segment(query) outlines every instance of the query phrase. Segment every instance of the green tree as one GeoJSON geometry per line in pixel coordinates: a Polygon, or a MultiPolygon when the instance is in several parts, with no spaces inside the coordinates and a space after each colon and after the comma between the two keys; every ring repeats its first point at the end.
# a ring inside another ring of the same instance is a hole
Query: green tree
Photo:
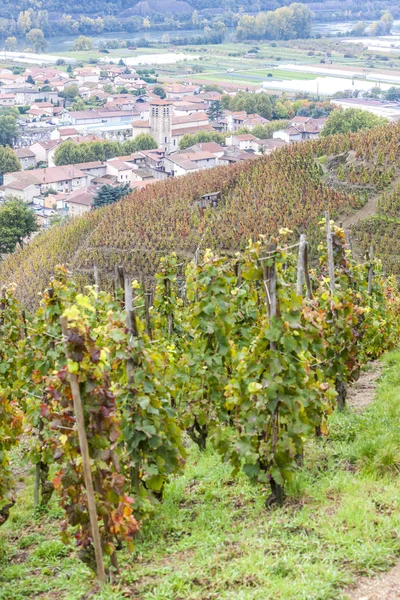
{"type": "Polygon", "coordinates": [[[32,75],[29,74],[26,80],[26,83],[33,85],[35,85],[35,82],[32,76],[32,75]]]}
{"type": "Polygon", "coordinates": [[[0,175],[17,171],[21,170],[21,166],[19,161],[16,155],[12,149],[8,146],[4,147],[5,146],[0,146],[0,175]]]}
{"type": "Polygon", "coordinates": [[[253,129],[251,133],[256,137],[260,139],[271,139],[274,132],[282,129],[286,129],[289,125],[290,121],[288,120],[276,120],[271,122],[264,125],[256,125],[253,129]]]}
{"type": "Polygon", "coordinates": [[[391,87],[385,92],[385,96],[386,100],[392,101],[396,101],[400,100],[400,88],[396,87],[391,87]]]}
{"type": "Polygon", "coordinates": [[[157,86],[155,86],[152,90],[153,93],[158,96],[162,99],[165,99],[166,97],[166,93],[163,87],[159,85],[157,86]]]}
{"type": "Polygon", "coordinates": [[[0,146],[13,146],[18,136],[18,128],[16,118],[12,115],[8,115],[0,114],[0,146]]]}
{"type": "Polygon", "coordinates": [[[343,110],[338,109],[333,111],[328,118],[321,132],[321,136],[326,137],[326,136],[341,133],[345,134],[362,130],[370,129],[387,124],[388,123],[387,119],[378,116],[372,113],[356,108],[351,108],[343,110]]]}
{"type": "Polygon", "coordinates": [[[380,32],[384,35],[390,35],[393,24],[393,18],[392,14],[388,11],[386,11],[381,17],[378,25],[379,25],[380,32]]]}
{"type": "Polygon", "coordinates": [[[32,21],[31,19],[30,12],[28,11],[22,11],[24,12],[20,12],[18,17],[17,24],[17,28],[19,33],[23,35],[28,31],[29,31],[32,25],[32,21]]]}
{"type": "Polygon", "coordinates": [[[86,109],[87,107],[84,101],[80,96],[72,105],[72,110],[75,111],[82,111],[86,109]]]}
{"type": "Polygon", "coordinates": [[[216,84],[206,84],[205,86],[204,84],[203,90],[206,92],[213,92],[213,91],[217,92],[221,94],[223,93],[223,88],[220,86],[216,84]]]}
{"type": "Polygon", "coordinates": [[[7,37],[5,41],[5,49],[8,51],[15,51],[17,47],[17,40],[15,37],[11,36],[9,37],[7,37]]]}
{"type": "Polygon", "coordinates": [[[90,37],[82,35],[80,35],[75,41],[73,46],[72,49],[74,51],[88,51],[93,50],[94,46],[93,43],[93,39],[90,37]]]}
{"type": "Polygon", "coordinates": [[[127,182],[126,184],[118,186],[112,186],[108,184],[101,187],[96,194],[93,204],[93,208],[99,208],[108,205],[113,204],[117,202],[127,195],[132,192],[132,190],[127,182]]]}
{"type": "Polygon", "coordinates": [[[142,133],[135,137],[124,142],[123,147],[123,151],[128,153],[133,152],[144,150],[148,150],[157,149],[158,145],[155,139],[149,134],[142,133]]]}
{"type": "Polygon", "coordinates": [[[222,115],[222,111],[221,102],[218,100],[211,102],[209,108],[207,112],[207,114],[210,120],[214,122],[219,120],[220,119],[222,115]]]}
{"type": "Polygon", "coordinates": [[[186,134],[180,139],[179,146],[180,150],[183,150],[193,145],[198,143],[214,141],[220,144],[225,145],[225,140],[228,134],[222,134],[215,131],[200,131],[195,134],[186,134]]]}
{"type": "Polygon", "coordinates": [[[35,213],[21,200],[16,198],[9,198],[0,208],[0,255],[14,252],[18,244],[22,249],[25,239],[27,238],[38,230],[38,225],[35,213]]]}
{"type": "Polygon", "coordinates": [[[43,52],[45,51],[47,46],[47,42],[45,39],[43,31],[40,29],[35,28],[30,30],[26,35],[26,39],[28,43],[33,45],[36,53],[43,52]]]}
{"type": "Polygon", "coordinates": [[[61,91],[59,95],[64,98],[68,100],[72,100],[79,96],[79,90],[77,85],[75,84],[71,84],[67,86],[66,86],[62,92],[61,91]]]}

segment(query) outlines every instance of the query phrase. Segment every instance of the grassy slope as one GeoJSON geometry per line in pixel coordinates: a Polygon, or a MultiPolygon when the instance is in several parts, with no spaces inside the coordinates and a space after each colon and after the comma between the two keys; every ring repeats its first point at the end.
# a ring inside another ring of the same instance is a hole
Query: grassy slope
{"type": "Polygon", "coordinates": [[[28,474],[9,520],[0,530],[0,600],[18,600],[36,598],[78,600],[92,589],[97,600],[119,600],[126,597],[144,600],[269,599],[324,600],[345,598],[340,589],[360,574],[369,574],[387,568],[400,554],[400,481],[398,470],[400,463],[400,436],[397,424],[400,418],[400,352],[387,356],[376,400],[362,415],[349,411],[331,418],[329,438],[314,441],[308,449],[304,468],[291,484],[285,508],[266,512],[263,506],[264,491],[250,486],[245,478],[232,480],[228,466],[222,464],[211,450],[201,455],[192,447],[185,474],[170,483],[165,493],[165,499],[151,523],[144,526],[134,554],[121,556],[122,578],[118,583],[100,590],[94,586],[90,573],[78,562],[73,548],[66,548],[57,539],[57,522],[61,515],[54,501],[48,514],[32,518],[32,473],[28,474]]]}

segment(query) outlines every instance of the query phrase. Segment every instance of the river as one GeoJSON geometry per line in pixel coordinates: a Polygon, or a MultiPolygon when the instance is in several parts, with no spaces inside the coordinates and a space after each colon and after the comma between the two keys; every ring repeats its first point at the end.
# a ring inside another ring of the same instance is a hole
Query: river
{"type": "MultiPolygon", "coordinates": [[[[168,43],[172,38],[192,37],[202,35],[202,30],[186,30],[144,31],[130,33],[124,32],[104,33],[90,36],[94,41],[95,46],[98,46],[100,42],[114,39],[121,40],[129,40],[136,41],[141,38],[145,38],[150,41],[155,41],[168,43]]],[[[325,23],[315,22],[312,26],[312,34],[322,33],[322,35],[344,33],[350,30],[356,22],[350,21],[341,21],[343,22],[325,23]]],[[[66,35],[54,38],[50,38],[47,50],[50,53],[64,53],[71,49],[77,36],[66,35]]],[[[226,31],[225,41],[233,41],[235,37],[235,27],[228,27],[226,31]]],[[[393,34],[400,34],[400,20],[395,20],[393,26],[393,34]]],[[[24,50],[28,44],[23,38],[18,40],[18,50],[24,50]]]]}

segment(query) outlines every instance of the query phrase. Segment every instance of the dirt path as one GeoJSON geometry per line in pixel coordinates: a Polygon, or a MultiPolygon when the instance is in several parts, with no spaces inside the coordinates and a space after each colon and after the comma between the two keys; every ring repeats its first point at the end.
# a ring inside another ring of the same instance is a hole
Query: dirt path
{"type": "MultiPolygon", "coordinates": [[[[359,579],[356,585],[346,589],[344,592],[349,600],[400,600],[400,560],[392,569],[373,578],[363,577],[359,579]]],[[[356,410],[361,412],[371,403],[374,398],[377,380],[382,372],[382,368],[380,363],[371,363],[371,368],[369,371],[362,373],[358,381],[352,387],[349,392],[348,404],[356,410]]]]}
{"type": "Polygon", "coordinates": [[[382,194],[376,194],[368,200],[368,201],[362,208],[358,210],[353,214],[343,219],[343,228],[346,230],[350,229],[352,225],[354,225],[361,220],[376,213],[378,208],[378,201],[382,194]]]}
{"type": "Polygon", "coordinates": [[[354,383],[349,390],[347,402],[349,406],[358,412],[362,412],[374,399],[377,381],[380,376],[383,368],[379,362],[371,362],[369,370],[362,372],[357,382],[354,383]]]}

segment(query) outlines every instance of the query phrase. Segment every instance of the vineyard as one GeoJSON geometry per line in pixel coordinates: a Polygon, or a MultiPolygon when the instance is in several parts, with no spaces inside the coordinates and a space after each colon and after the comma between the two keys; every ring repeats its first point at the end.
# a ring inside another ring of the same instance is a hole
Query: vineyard
{"type": "MultiPolygon", "coordinates": [[[[313,255],[320,238],[316,225],[326,209],[339,220],[363,206],[369,198],[386,193],[387,198],[382,203],[382,212],[389,201],[392,205],[391,218],[396,201],[389,198],[395,193],[398,175],[399,146],[398,141],[400,125],[391,125],[361,133],[330,137],[286,148],[258,160],[210,170],[156,184],[134,193],[116,205],[92,212],[38,236],[27,248],[3,261],[0,266],[0,282],[14,281],[18,286],[17,296],[29,308],[34,308],[37,296],[47,283],[56,265],[65,263],[81,285],[92,283],[93,264],[97,266],[102,287],[109,290],[117,266],[122,266],[128,276],[152,278],[160,257],[174,251],[185,264],[191,259],[200,242],[206,247],[231,255],[244,249],[249,239],[257,240],[259,235],[274,235],[282,226],[294,231],[293,240],[301,233],[307,233],[313,255]],[[201,195],[221,191],[221,199],[217,209],[200,208],[201,195]]],[[[363,236],[362,231],[352,234],[355,239],[360,237],[364,252],[370,247],[371,235],[363,236]]],[[[379,235],[373,236],[379,254],[379,235]]],[[[388,249],[382,248],[382,259],[388,249]]]]}
{"type": "Polygon", "coordinates": [[[293,146],[244,164],[210,170],[145,188],[113,206],[97,210],[38,236],[30,245],[0,263],[1,292],[0,309],[0,600],[17,600],[34,597],[169,600],[217,598],[270,598],[335,599],[354,574],[369,573],[400,552],[395,517],[399,512],[397,425],[400,409],[393,398],[390,419],[383,404],[364,416],[351,416],[346,407],[349,385],[357,381],[369,362],[396,348],[400,332],[400,300],[395,257],[398,194],[399,124],[362,133],[332,137],[293,146]],[[251,530],[250,514],[265,533],[240,567],[240,573],[216,577],[219,551],[234,564],[249,542],[240,537],[241,552],[228,542],[237,526],[237,512],[251,530]],[[168,573],[172,548],[191,553],[197,547],[210,578],[207,583],[188,569],[183,582],[151,584],[155,574],[168,573]],[[328,212],[344,220],[358,209],[376,203],[377,214],[355,224],[351,232],[333,224],[328,212]],[[200,197],[212,191],[222,192],[216,208],[201,208],[200,197]],[[24,521],[29,542],[13,554],[2,540],[16,545],[24,521]],[[360,518],[353,496],[354,485],[370,510],[360,518]],[[22,582],[22,567],[28,556],[35,571],[29,583],[22,582]],[[50,521],[60,529],[58,540],[42,541],[50,521]],[[69,582],[68,568],[73,564],[84,587],[69,582]],[[37,574],[57,576],[57,567],[63,574],[55,587],[37,574]],[[327,520],[320,498],[335,498],[327,520]],[[214,530],[220,532],[219,549],[211,561],[214,530]],[[294,552],[291,565],[284,563],[280,548],[294,552]],[[307,496],[316,498],[307,522],[307,496]],[[308,555],[306,575],[295,568],[308,555]],[[339,523],[337,531],[326,529],[329,520],[339,523]],[[159,547],[165,552],[161,561],[153,559],[159,547]],[[266,536],[275,541],[266,556],[266,536]],[[53,558],[42,569],[40,555],[53,558]],[[21,579],[21,592],[12,585],[15,577],[21,579]],[[340,510],[339,488],[347,500],[340,510]],[[223,525],[229,510],[236,517],[223,525]],[[327,565],[318,554],[328,552],[327,565]]]}
{"type": "Polygon", "coordinates": [[[327,220],[318,225],[323,242],[318,246],[319,264],[310,270],[308,262],[309,247],[305,236],[292,245],[293,232],[283,228],[278,237],[250,242],[243,252],[229,256],[198,248],[183,277],[178,256],[173,253],[160,259],[154,291],[150,291],[145,281],[131,280],[119,267],[113,292],[102,291],[96,268],[94,274],[95,284],[82,293],[66,268],[58,266],[34,313],[25,312],[17,298],[14,286],[4,287],[0,303],[1,413],[0,524],[6,524],[18,498],[8,456],[14,445],[21,444],[26,460],[35,466],[34,504],[37,515],[44,514],[54,494],[65,516],[60,522],[61,538],[66,545],[76,544],[80,559],[94,571],[101,582],[118,582],[120,571],[118,553],[134,551],[135,539],[157,515],[166,485],[184,470],[188,452],[195,445],[202,454],[210,445],[230,469],[231,478],[246,476],[263,498],[264,510],[287,502],[287,486],[304,463],[307,440],[329,436],[328,418],[335,409],[344,410],[348,383],[357,379],[363,365],[396,345],[400,329],[400,304],[395,279],[383,277],[381,263],[371,258],[360,265],[353,260],[342,230],[327,220]]]}

